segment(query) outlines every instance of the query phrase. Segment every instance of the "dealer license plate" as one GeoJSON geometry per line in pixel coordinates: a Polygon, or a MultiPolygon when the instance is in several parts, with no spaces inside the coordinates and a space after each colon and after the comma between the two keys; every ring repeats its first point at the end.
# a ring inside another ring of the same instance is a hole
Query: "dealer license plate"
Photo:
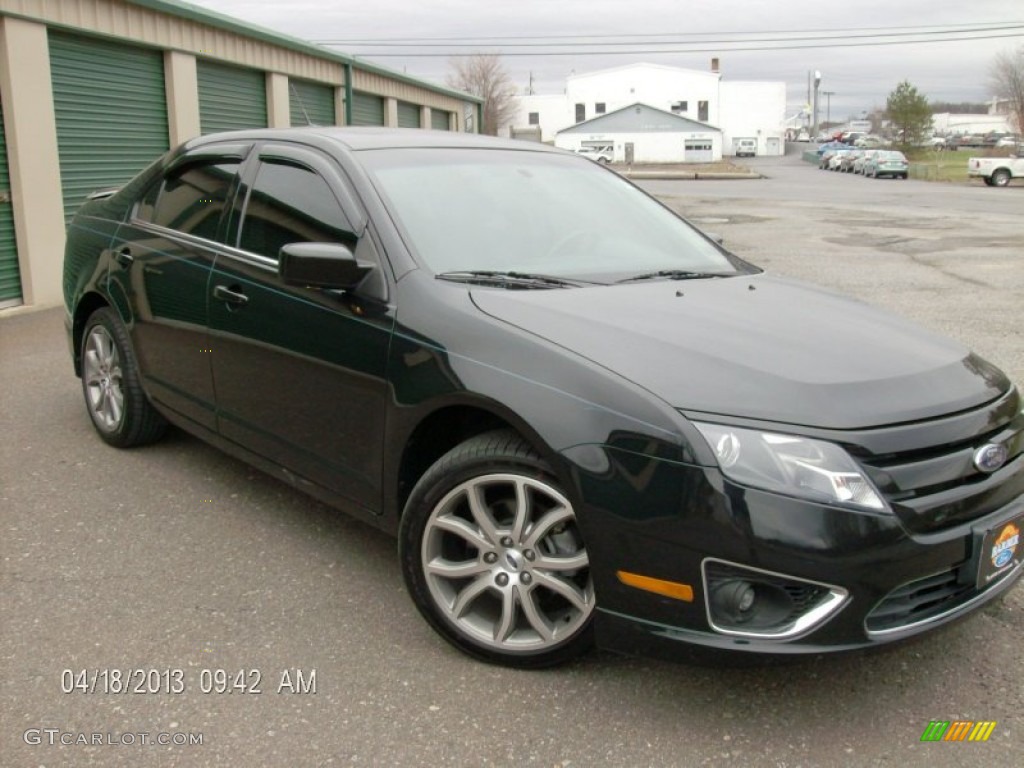
{"type": "Polygon", "coordinates": [[[1024,513],[1007,522],[987,531],[982,541],[977,577],[977,588],[983,589],[1004,574],[1018,566],[1024,559],[1024,543],[1022,543],[1022,529],[1024,529],[1024,513]]]}

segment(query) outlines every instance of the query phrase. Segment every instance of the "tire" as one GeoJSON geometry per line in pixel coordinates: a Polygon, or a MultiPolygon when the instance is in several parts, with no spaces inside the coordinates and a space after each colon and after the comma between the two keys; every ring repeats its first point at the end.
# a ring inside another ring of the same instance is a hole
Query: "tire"
{"type": "Polygon", "coordinates": [[[985,185],[990,186],[994,186],[994,184],[993,180],[989,177],[982,177],[985,184],[985,185]]]}
{"type": "Polygon", "coordinates": [[[405,582],[414,603],[431,626],[451,644],[477,659],[516,668],[540,668],[561,664],[586,652],[593,644],[594,589],[587,554],[573,509],[547,464],[514,432],[501,430],[473,437],[445,454],[419,480],[409,497],[399,529],[399,552],[405,582]]]}
{"type": "Polygon", "coordinates": [[[1007,186],[1011,178],[1011,175],[1009,171],[1005,169],[997,169],[991,174],[992,184],[995,186],[1007,186]]]}
{"type": "Polygon", "coordinates": [[[83,393],[88,413],[99,436],[110,445],[127,448],[154,442],[162,436],[166,428],[166,421],[150,404],[141,387],[137,364],[126,328],[115,311],[109,308],[102,308],[95,311],[87,320],[83,334],[81,352],[83,393]]]}

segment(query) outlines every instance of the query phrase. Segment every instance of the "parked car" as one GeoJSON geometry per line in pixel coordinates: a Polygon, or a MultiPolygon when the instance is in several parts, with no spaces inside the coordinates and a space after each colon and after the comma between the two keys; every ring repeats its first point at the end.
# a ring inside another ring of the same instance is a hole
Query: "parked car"
{"type": "Polygon", "coordinates": [[[1024,177],[1024,158],[1009,157],[1003,158],[985,158],[971,157],[968,161],[968,176],[974,178],[982,178],[987,186],[1007,186],[1012,179],[1024,177]]]}
{"type": "Polygon", "coordinates": [[[828,170],[835,171],[841,170],[841,165],[843,158],[851,154],[854,150],[850,147],[845,147],[847,148],[837,150],[831,154],[827,166],[828,170]]]}
{"type": "Polygon", "coordinates": [[[860,149],[856,149],[843,153],[840,156],[838,171],[842,172],[852,172],[855,161],[864,155],[864,150],[860,149]]]}
{"type": "Polygon", "coordinates": [[[887,145],[887,142],[879,136],[867,135],[857,139],[854,143],[854,145],[859,148],[869,149],[875,149],[883,147],[887,145]]]}
{"type": "Polygon", "coordinates": [[[839,151],[835,149],[830,149],[820,154],[819,161],[819,169],[824,170],[828,170],[832,157],[839,151]]]}
{"type": "MultiPolygon", "coordinates": [[[[1020,393],[1000,371],[963,347],[874,308],[764,271],[732,254],[631,183],[585,159],[543,145],[436,131],[304,127],[207,135],[169,152],[117,191],[86,201],[69,226],[64,266],[67,334],[88,415],[100,439],[122,449],[155,441],[169,422],[398,537],[399,561],[408,591],[425,620],[450,643],[477,658],[524,668],[560,663],[593,646],[676,657],[693,647],[746,654],[810,654],[876,646],[917,635],[991,604],[1024,573],[1024,418],[1020,393]]],[[[149,453],[121,466],[127,483],[138,467],[161,459],[149,453]]]]}
{"type": "Polygon", "coordinates": [[[870,158],[871,158],[880,150],[872,149],[864,150],[862,155],[855,159],[853,164],[852,171],[855,174],[863,174],[865,165],[870,158]]]}
{"type": "Polygon", "coordinates": [[[863,167],[863,175],[878,178],[884,176],[906,179],[908,175],[909,164],[902,152],[891,150],[879,150],[870,158],[866,161],[863,167]]]}
{"type": "Polygon", "coordinates": [[[754,138],[741,138],[735,140],[735,156],[738,157],[748,156],[753,157],[757,155],[757,140],[754,138]]]}
{"type": "Polygon", "coordinates": [[[846,145],[841,142],[833,141],[829,141],[819,145],[816,151],[819,157],[819,158],[826,152],[837,149],[848,149],[847,145],[846,145]]]}
{"type": "Polygon", "coordinates": [[[609,146],[593,147],[595,146],[583,146],[576,150],[576,153],[601,164],[610,164],[614,159],[614,154],[613,147],[609,146]]]}
{"type": "Polygon", "coordinates": [[[1000,137],[994,145],[998,148],[1016,148],[1021,142],[1021,137],[1013,134],[1008,134],[1000,137]]]}

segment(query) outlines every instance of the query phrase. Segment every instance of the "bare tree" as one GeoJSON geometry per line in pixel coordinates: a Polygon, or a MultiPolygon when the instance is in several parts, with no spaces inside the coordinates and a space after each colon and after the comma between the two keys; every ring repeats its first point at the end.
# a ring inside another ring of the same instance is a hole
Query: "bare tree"
{"type": "Polygon", "coordinates": [[[480,131],[485,134],[496,135],[499,129],[511,123],[518,108],[517,90],[497,54],[474,54],[470,56],[451,60],[450,64],[454,71],[449,76],[447,80],[449,86],[479,97],[483,99],[483,124],[480,131]]]}
{"type": "Polygon", "coordinates": [[[997,97],[1008,99],[1010,104],[1010,122],[1015,124],[1016,132],[1024,132],[1024,46],[1020,46],[1016,51],[1004,51],[997,54],[993,60],[990,70],[991,85],[997,97]]]}

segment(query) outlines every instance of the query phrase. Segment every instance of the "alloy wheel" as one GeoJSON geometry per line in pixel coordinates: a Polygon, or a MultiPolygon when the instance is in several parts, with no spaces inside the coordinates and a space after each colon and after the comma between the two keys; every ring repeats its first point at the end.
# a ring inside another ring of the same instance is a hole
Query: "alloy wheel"
{"type": "Polygon", "coordinates": [[[121,361],[117,348],[112,337],[102,325],[95,325],[90,330],[84,346],[83,367],[83,377],[87,403],[91,416],[98,427],[105,432],[115,432],[120,425],[124,415],[124,402],[121,361]]]}
{"type": "Polygon", "coordinates": [[[421,564],[430,595],[444,619],[457,631],[485,648],[505,653],[535,653],[551,649],[574,637],[586,624],[594,608],[594,590],[589,570],[589,560],[577,527],[572,505],[561,492],[545,481],[519,474],[506,473],[477,476],[456,486],[437,503],[425,525],[421,547],[421,564]]]}

